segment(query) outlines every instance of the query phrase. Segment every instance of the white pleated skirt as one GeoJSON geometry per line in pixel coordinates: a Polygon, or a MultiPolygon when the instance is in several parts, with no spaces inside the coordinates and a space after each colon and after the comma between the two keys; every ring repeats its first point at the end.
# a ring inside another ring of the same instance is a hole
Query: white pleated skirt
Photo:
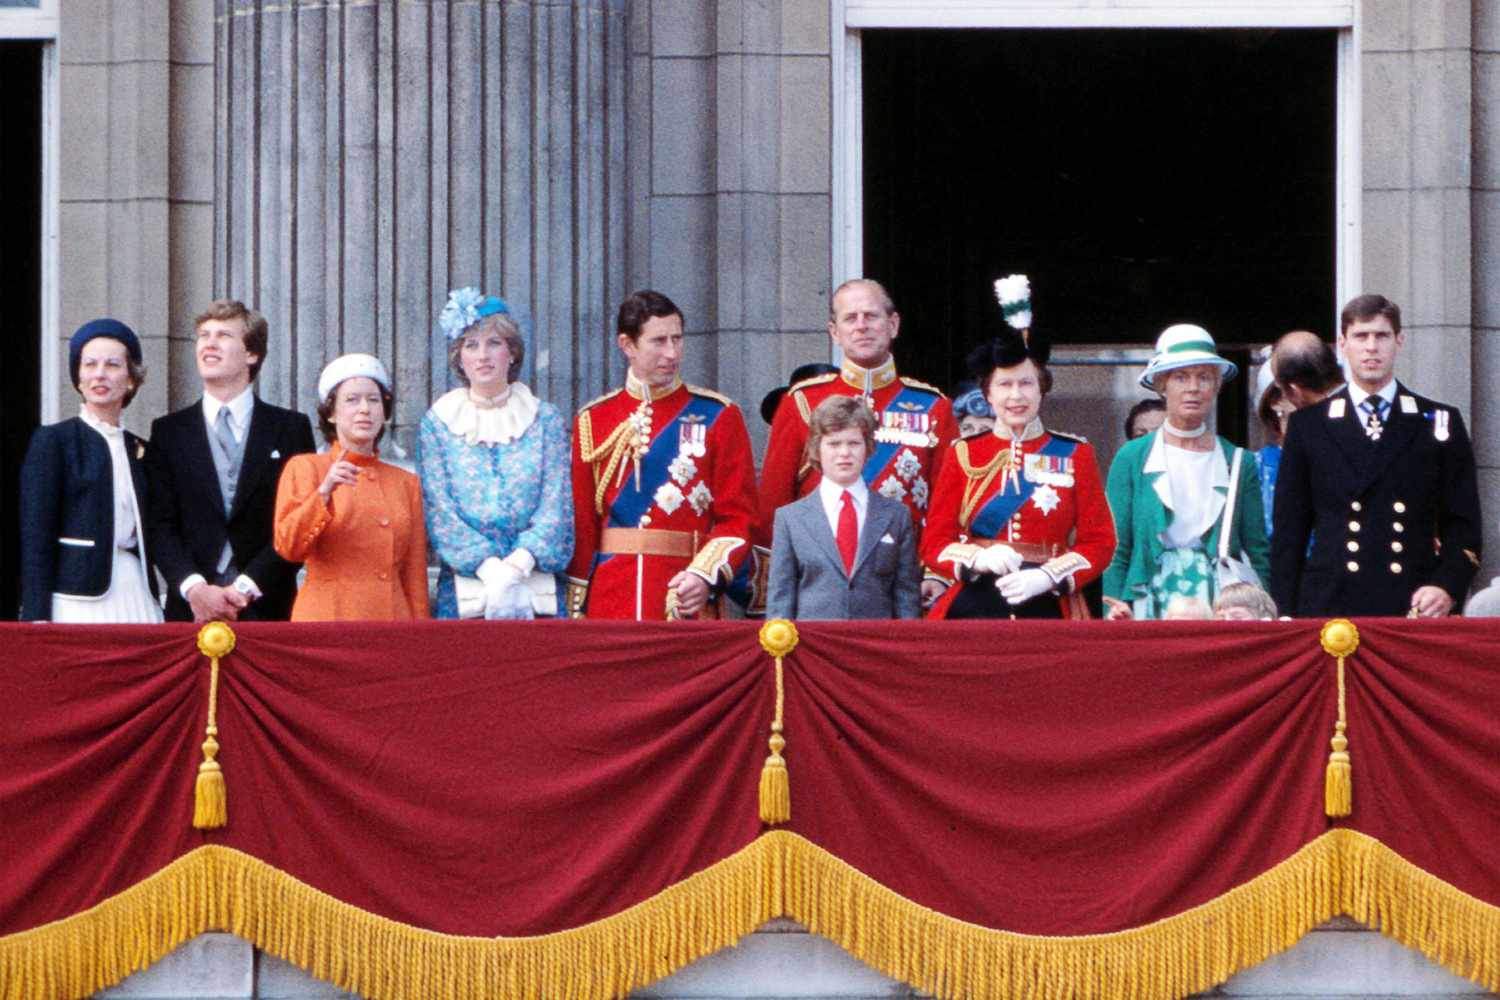
{"type": "Polygon", "coordinates": [[[136,554],[115,547],[110,589],[99,598],[84,598],[54,593],[52,603],[52,621],[66,623],[159,623],[163,621],[162,608],[150,592],[142,564],[136,554]]]}

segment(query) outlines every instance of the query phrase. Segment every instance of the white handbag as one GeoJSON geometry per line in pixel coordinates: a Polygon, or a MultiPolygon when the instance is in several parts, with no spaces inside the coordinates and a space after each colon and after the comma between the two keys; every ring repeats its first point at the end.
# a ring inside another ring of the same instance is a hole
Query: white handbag
{"type": "Polygon", "coordinates": [[[1263,588],[1263,584],[1251,563],[1242,555],[1237,557],[1229,555],[1229,540],[1233,523],[1244,448],[1236,448],[1230,473],[1231,480],[1220,527],[1218,552],[1215,564],[1217,591],[1231,584],[1244,583],[1263,588]]]}
{"type": "MultiPolygon", "coordinates": [[[[533,571],[523,578],[523,582],[529,592],[533,613],[541,617],[554,617],[558,614],[557,583],[556,574],[533,571]]],[[[483,582],[477,577],[454,573],[455,594],[459,617],[464,619],[483,618],[485,606],[485,591],[483,582]]]]}

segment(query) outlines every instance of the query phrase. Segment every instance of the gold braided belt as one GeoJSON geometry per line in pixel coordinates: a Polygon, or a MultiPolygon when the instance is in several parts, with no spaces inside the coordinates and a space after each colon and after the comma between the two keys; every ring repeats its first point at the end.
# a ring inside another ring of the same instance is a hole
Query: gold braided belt
{"type": "Polygon", "coordinates": [[[598,551],[602,554],[647,555],[666,556],[691,559],[697,554],[700,544],[700,535],[696,532],[658,529],[609,527],[602,530],[598,551]]]}

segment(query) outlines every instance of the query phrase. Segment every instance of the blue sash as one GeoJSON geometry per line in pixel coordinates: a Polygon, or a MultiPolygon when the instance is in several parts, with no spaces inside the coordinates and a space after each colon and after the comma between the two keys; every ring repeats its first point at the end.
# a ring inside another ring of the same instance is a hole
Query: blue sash
{"type": "Polygon", "coordinates": [[[625,468],[621,489],[609,506],[609,524],[614,527],[638,527],[642,516],[651,508],[656,490],[668,480],[670,465],[679,452],[680,428],[684,417],[700,418],[705,427],[710,427],[724,408],[724,404],[710,398],[694,395],[677,416],[658,431],[641,461],[640,487],[636,488],[634,472],[628,461],[623,461],[625,468]]]}
{"type": "MultiPolygon", "coordinates": [[[[1010,519],[1031,497],[1037,485],[1026,480],[1024,470],[1019,470],[1019,492],[1011,489],[1012,479],[1007,475],[1000,490],[993,494],[975,514],[968,529],[968,535],[992,539],[1001,537],[1010,519]]],[[[1077,443],[1054,436],[1034,454],[1060,459],[1072,457],[1077,448],[1077,443]]]]}
{"type": "MultiPolygon", "coordinates": [[[[904,386],[902,391],[895,396],[882,412],[877,429],[896,429],[896,425],[887,425],[884,419],[884,413],[908,414],[914,417],[929,414],[939,397],[931,392],[904,386]]],[[[863,478],[868,486],[873,486],[894,460],[902,448],[915,446],[900,442],[881,442],[877,440],[876,446],[863,468],[863,478]]],[[[923,430],[931,432],[934,428],[930,425],[923,430]]],[[[917,429],[914,421],[911,431],[917,429]]]]}

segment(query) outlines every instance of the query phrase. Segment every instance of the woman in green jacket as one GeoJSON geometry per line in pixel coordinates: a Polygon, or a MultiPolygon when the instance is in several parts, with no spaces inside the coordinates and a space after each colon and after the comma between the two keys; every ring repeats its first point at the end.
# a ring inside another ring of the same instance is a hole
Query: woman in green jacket
{"type": "Polygon", "coordinates": [[[1212,336],[1200,327],[1184,324],[1163,331],[1140,382],[1163,396],[1168,413],[1162,427],[1121,447],[1110,467],[1106,490],[1115,520],[1118,544],[1102,581],[1108,619],[1161,618],[1168,602],[1176,596],[1196,597],[1211,605],[1217,593],[1216,565],[1222,532],[1229,531],[1227,554],[1247,572],[1251,567],[1263,586],[1269,578],[1269,550],[1255,458],[1209,431],[1208,420],[1222,382],[1237,375],[1236,365],[1218,355],[1212,336]],[[1226,527],[1224,513],[1232,494],[1233,507],[1226,527]],[[1237,483],[1230,481],[1238,463],[1237,483]]]}

